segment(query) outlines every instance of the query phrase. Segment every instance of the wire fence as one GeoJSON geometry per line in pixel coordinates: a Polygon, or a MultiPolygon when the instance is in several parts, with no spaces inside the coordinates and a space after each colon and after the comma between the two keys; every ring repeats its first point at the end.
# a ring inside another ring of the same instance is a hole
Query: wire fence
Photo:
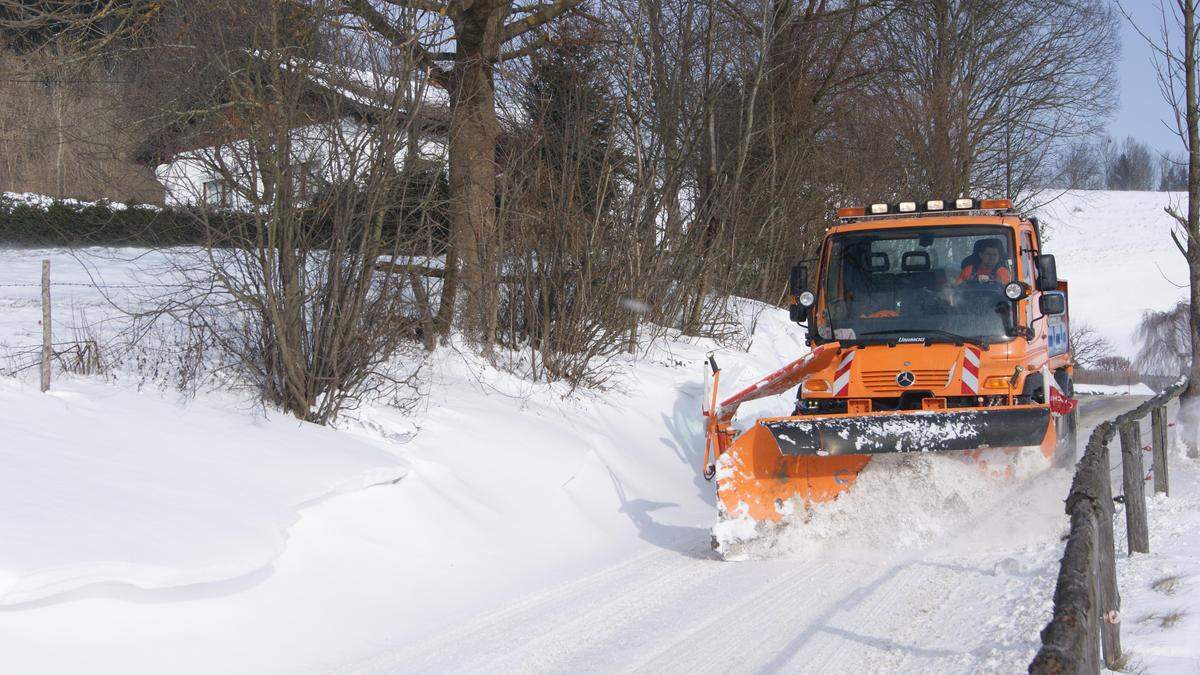
{"type": "MultiPolygon", "coordinates": [[[[184,283],[172,284],[150,283],[116,284],[109,284],[86,282],[50,282],[49,287],[80,287],[93,288],[98,290],[115,289],[165,288],[175,289],[189,287],[184,283]]],[[[41,288],[42,284],[30,283],[0,283],[0,288],[41,288]]]]}

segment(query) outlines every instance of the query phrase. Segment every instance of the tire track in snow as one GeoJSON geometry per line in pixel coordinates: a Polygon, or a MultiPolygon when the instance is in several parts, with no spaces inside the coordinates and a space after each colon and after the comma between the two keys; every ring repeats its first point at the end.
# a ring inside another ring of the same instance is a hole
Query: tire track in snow
{"type": "Polygon", "coordinates": [[[449,630],[420,644],[401,648],[346,668],[347,672],[394,672],[397,664],[402,664],[406,671],[429,672],[462,671],[476,669],[495,671],[497,660],[510,659],[515,651],[529,652],[533,647],[547,645],[547,636],[556,634],[568,617],[574,617],[574,621],[603,612],[634,597],[650,598],[658,586],[670,585],[673,578],[701,578],[719,571],[720,563],[712,558],[691,557],[672,550],[655,550],[583,578],[567,582],[449,630]],[[517,649],[514,632],[520,634],[521,649],[517,649]]]}

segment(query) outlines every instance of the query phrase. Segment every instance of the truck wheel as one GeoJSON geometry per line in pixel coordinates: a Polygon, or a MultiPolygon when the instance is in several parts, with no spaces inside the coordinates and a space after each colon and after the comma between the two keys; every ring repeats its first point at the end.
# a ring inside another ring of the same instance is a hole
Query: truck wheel
{"type": "MultiPolygon", "coordinates": [[[[1055,467],[1068,468],[1075,464],[1078,453],[1078,408],[1066,416],[1058,418],[1056,425],[1057,446],[1055,456],[1055,467]]],[[[1074,398],[1073,382],[1068,379],[1064,388],[1067,396],[1074,398]]]]}

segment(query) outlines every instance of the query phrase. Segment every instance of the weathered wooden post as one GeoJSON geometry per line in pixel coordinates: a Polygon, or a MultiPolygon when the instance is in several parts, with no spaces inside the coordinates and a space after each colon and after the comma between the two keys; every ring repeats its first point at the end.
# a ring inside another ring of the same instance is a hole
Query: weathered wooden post
{"type": "Polygon", "coordinates": [[[1137,420],[1123,423],[1120,429],[1124,495],[1124,501],[1126,513],[1128,546],[1130,554],[1134,552],[1149,553],[1148,529],[1144,488],[1145,475],[1140,438],[1140,431],[1137,420]]]}
{"type": "Polygon", "coordinates": [[[51,381],[51,367],[53,355],[52,344],[51,309],[50,284],[50,262],[47,258],[42,263],[41,290],[42,312],[42,331],[41,378],[40,391],[45,392],[49,390],[51,381]]]}
{"type": "Polygon", "coordinates": [[[1118,622],[1121,599],[1118,590],[1115,563],[1115,539],[1113,521],[1115,513],[1112,491],[1110,455],[1108,444],[1100,445],[1101,471],[1098,477],[1098,546],[1099,564],[1098,577],[1101,589],[1100,600],[1101,617],[1100,628],[1104,662],[1110,669],[1116,666],[1121,658],[1120,628],[1118,622]]]}
{"type": "Polygon", "coordinates": [[[1153,461],[1152,468],[1154,479],[1154,492],[1169,495],[1168,455],[1167,418],[1166,404],[1154,409],[1151,414],[1152,428],[1153,461]]]}
{"type": "Polygon", "coordinates": [[[1085,510],[1088,524],[1086,538],[1091,541],[1087,566],[1087,580],[1088,604],[1087,623],[1084,647],[1083,672],[1096,673],[1100,672],[1101,652],[1101,640],[1103,620],[1103,599],[1099,571],[1100,567],[1099,524],[1098,519],[1103,516],[1104,508],[1094,508],[1090,502],[1081,505],[1085,510]]]}

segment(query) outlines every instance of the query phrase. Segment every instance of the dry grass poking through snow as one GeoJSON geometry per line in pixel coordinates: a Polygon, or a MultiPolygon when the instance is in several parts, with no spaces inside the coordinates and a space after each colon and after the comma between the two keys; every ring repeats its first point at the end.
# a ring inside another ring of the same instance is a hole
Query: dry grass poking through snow
{"type": "Polygon", "coordinates": [[[1174,596],[1181,587],[1183,582],[1178,575],[1171,575],[1157,580],[1150,586],[1153,590],[1168,596],[1174,596]]]}
{"type": "Polygon", "coordinates": [[[1145,675],[1148,671],[1147,667],[1137,659],[1132,651],[1124,650],[1124,651],[1110,670],[1113,672],[1125,673],[1131,675],[1145,675]]]}
{"type": "Polygon", "coordinates": [[[1186,610],[1175,610],[1167,613],[1154,613],[1148,614],[1139,619],[1138,622],[1146,624],[1151,623],[1158,623],[1159,627],[1165,629],[1169,629],[1173,627],[1181,620],[1188,615],[1186,610]]]}

